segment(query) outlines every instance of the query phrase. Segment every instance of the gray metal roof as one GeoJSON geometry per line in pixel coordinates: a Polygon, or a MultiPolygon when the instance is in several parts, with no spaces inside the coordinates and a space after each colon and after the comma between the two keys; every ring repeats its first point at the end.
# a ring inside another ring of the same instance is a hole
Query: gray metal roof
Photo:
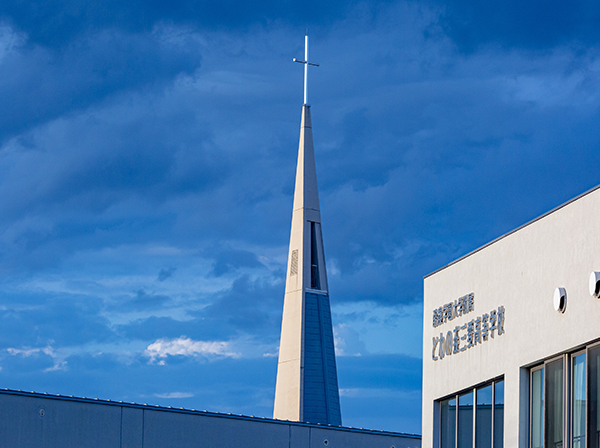
{"type": "Polygon", "coordinates": [[[80,402],[101,404],[106,405],[148,409],[160,411],[200,415],[204,415],[214,417],[267,422],[271,423],[312,427],[317,427],[350,432],[357,432],[408,437],[409,438],[421,439],[420,435],[411,434],[380,430],[373,430],[369,429],[308,423],[283,420],[279,420],[263,417],[250,416],[239,414],[223,413],[177,407],[154,405],[145,403],[141,404],[132,402],[116,401],[108,399],[104,399],[84,397],[69,396],[57,394],[40,393],[40,392],[16,390],[5,388],[0,390],[0,394],[20,395],[35,398],[39,398],[80,402]]]}

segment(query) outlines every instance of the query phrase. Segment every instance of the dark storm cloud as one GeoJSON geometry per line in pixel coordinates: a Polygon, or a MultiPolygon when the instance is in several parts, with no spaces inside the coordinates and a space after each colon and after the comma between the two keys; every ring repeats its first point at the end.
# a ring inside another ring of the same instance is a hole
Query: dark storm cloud
{"type": "MultiPolygon", "coordinates": [[[[586,97],[592,98],[597,83],[585,68],[593,65],[594,51],[537,56],[533,60],[505,53],[459,56],[442,36],[423,38],[418,32],[435,24],[437,12],[420,17],[406,5],[398,3],[388,9],[389,20],[379,19],[386,33],[378,34],[368,27],[366,34],[350,42],[325,41],[329,61],[315,77],[315,133],[327,255],[341,271],[338,278],[332,274],[331,285],[341,288],[343,300],[407,303],[420,298],[420,276],[568,198],[557,185],[553,198],[543,201],[523,197],[515,204],[510,200],[526,191],[535,192],[550,179],[548,152],[561,159],[561,147],[579,145],[577,153],[565,158],[566,167],[578,172],[586,157],[595,160],[594,143],[598,136],[592,125],[598,114],[582,106],[586,97]],[[568,103],[554,102],[552,95],[579,72],[583,74],[568,103]],[[371,48],[364,69],[353,70],[363,48],[371,48]],[[354,89],[349,79],[369,93],[362,97],[348,97],[354,89]],[[530,86],[546,89],[531,97],[530,86]],[[409,40],[400,30],[413,30],[409,40]],[[392,18],[403,12],[401,24],[392,18]]],[[[286,245],[297,125],[288,128],[279,104],[253,108],[258,97],[272,98],[273,91],[248,84],[249,93],[238,90],[228,96],[164,90],[167,100],[156,103],[159,93],[140,91],[152,99],[135,101],[127,107],[128,96],[115,96],[116,105],[84,118],[63,119],[46,129],[47,135],[31,134],[15,142],[19,154],[34,154],[43,160],[39,168],[28,164],[14,177],[17,185],[31,172],[48,181],[28,188],[34,195],[8,189],[2,215],[6,220],[32,210],[45,212],[35,221],[22,220],[11,256],[22,249],[49,264],[66,248],[151,240],[161,236],[179,242],[218,238],[270,245],[286,245]],[[211,193],[185,202],[183,196],[201,191],[211,193]],[[105,216],[104,212],[122,204],[122,211],[105,216]],[[107,120],[106,116],[122,114],[124,120],[107,120]],[[285,132],[264,133],[269,128],[285,128],[285,132]],[[189,104],[194,102],[205,106],[200,111],[189,104]],[[65,207],[74,214],[63,220],[65,207]],[[58,220],[44,213],[55,210],[58,220]]],[[[214,263],[214,275],[222,276],[259,266],[252,253],[222,253],[214,263]]],[[[256,54],[269,54],[261,49],[235,49],[215,61],[228,64],[228,75],[219,74],[219,81],[247,67],[256,54]]],[[[574,182],[569,195],[594,184],[591,173],[574,182]]],[[[169,34],[164,29],[134,36],[156,40],[169,34]]],[[[170,76],[192,70],[175,64],[170,76]]]]}
{"type": "Polygon", "coordinates": [[[158,275],[157,280],[160,282],[162,282],[169,278],[173,276],[173,275],[176,270],[176,268],[171,267],[166,269],[161,269],[158,275]]]}
{"type": "MultiPolygon", "coordinates": [[[[210,305],[198,311],[188,311],[186,319],[180,320],[169,317],[160,317],[154,316],[138,319],[132,322],[118,326],[116,331],[126,338],[152,342],[162,338],[172,339],[184,336],[196,340],[229,340],[240,335],[249,335],[260,339],[265,344],[275,343],[279,333],[283,299],[283,282],[275,282],[270,278],[251,279],[244,274],[234,280],[231,287],[219,293],[213,295],[210,305]]],[[[137,304],[144,296],[133,301],[137,304]]],[[[127,303],[122,306],[128,307],[127,303]]]]}
{"type": "Polygon", "coordinates": [[[0,312],[0,318],[3,324],[0,328],[0,346],[5,347],[12,347],[18,349],[25,347],[34,348],[49,345],[56,347],[60,347],[80,345],[92,342],[101,342],[114,341],[116,337],[115,333],[110,329],[109,322],[104,318],[100,316],[102,301],[94,297],[63,294],[52,297],[32,297],[29,305],[18,304],[9,302],[0,312]],[[29,331],[22,331],[25,327],[29,331]]]}
{"type": "Polygon", "coordinates": [[[283,305],[284,283],[280,280],[273,282],[272,278],[259,278],[255,280],[246,275],[242,275],[234,281],[232,287],[228,290],[216,297],[214,303],[201,311],[201,315],[214,319],[225,320],[232,328],[260,335],[265,338],[264,343],[273,342],[273,337],[277,335],[280,327],[281,312],[283,305]]]}
{"type": "Polygon", "coordinates": [[[437,0],[432,3],[442,8],[441,22],[448,33],[464,51],[472,52],[482,45],[491,44],[498,44],[508,47],[516,47],[532,49],[545,49],[573,42],[577,42],[584,46],[597,44],[600,40],[598,25],[600,21],[600,5],[595,0],[578,0],[566,2],[560,0],[540,1],[496,0],[481,2],[475,2],[467,0],[455,0],[441,1],[437,0]]]}
{"type": "Polygon", "coordinates": [[[251,268],[264,267],[264,265],[258,261],[256,254],[249,251],[232,249],[228,250],[219,250],[213,247],[209,252],[208,256],[217,258],[214,263],[212,274],[217,277],[239,270],[241,268],[251,268]]]}
{"type": "MultiPolygon", "coordinates": [[[[325,244],[328,258],[339,270],[330,277],[331,291],[338,291],[341,301],[368,297],[380,303],[408,303],[422,298],[422,276],[539,215],[596,184],[597,176],[591,166],[600,161],[596,148],[600,133],[591,123],[600,118],[597,106],[598,76],[594,68],[599,56],[593,48],[582,52],[559,48],[550,53],[531,58],[501,51],[495,55],[457,56],[450,64],[442,59],[429,61],[428,50],[424,49],[422,58],[427,64],[427,72],[420,82],[389,82],[389,95],[373,90],[377,100],[351,104],[348,111],[332,120],[326,110],[320,112],[334,133],[345,136],[337,141],[316,140],[318,173],[321,186],[321,203],[325,244]],[[328,144],[327,151],[319,151],[319,142],[328,144]],[[559,187],[555,180],[557,175],[563,176],[559,187]]],[[[423,69],[409,64],[398,75],[398,79],[409,78],[423,69]]],[[[388,68],[374,63],[370,74],[375,78],[388,68]]],[[[315,133],[324,131],[315,125],[315,133]]],[[[313,120],[320,110],[315,108],[313,120]]]]}
{"type": "Polygon", "coordinates": [[[173,23],[194,28],[218,30],[236,30],[256,24],[268,24],[277,20],[304,27],[308,24],[327,24],[343,16],[351,6],[359,2],[346,2],[340,1],[320,2],[315,0],[284,2],[273,0],[257,2],[245,2],[238,0],[228,0],[217,2],[206,0],[194,2],[179,0],[168,2],[135,0],[130,2],[108,1],[57,0],[45,2],[24,2],[16,0],[8,0],[0,5],[0,15],[31,35],[34,41],[47,45],[60,45],[89,30],[109,29],[113,28],[126,30],[130,32],[142,32],[150,30],[158,22],[173,23]]]}
{"type": "Polygon", "coordinates": [[[177,220],[173,212],[158,207],[166,201],[216,187],[229,173],[227,155],[214,149],[204,125],[198,124],[184,111],[189,109],[190,103],[172,96],[158,100],[162,107],[150,110],[148,100],[137,94],[134,99],[76,117],[67,117],[45,125],[31,134],[29,148],[15,140],[3,154],[5,173],[0,183],[2,193],[0,221],[4,223],[4,250],[0,250],[0,264],[4,258],[6,269],[12,270],[19,266],[38,268],[51,265],[73,250],[101,246],[107,243],[118,244],[125,228],[137,229],[129,234],[128,241],[149,241],[149,234],[167,234],[177,220]],[[174,138],[167,137],[166,129],[175,132],[174,138]]]}
{"type": "Polygon", "coordinates": [[[101,30],[87,33],[79,39],[57,49],[51,49],[32,43],[17,45],[7,52],[0,65],[0,102],[12,113],[0,115],[0,142],[40,124],[76,110],[84,109],[120,92],[155,88],[170,82],[179,73],[191,73],[200,66],[200,58],[196,44],[183,34],[171,36],[166,28],[142,34],[130,34],[113,30],[101,30]]]}
{"type": "Polygon", "coordinates": [[[338,188],[342,185],[350,184],[353,189],[363,191],[370,187],[381,186],[388,182],[390,172],[403,163],[401,151],[397,151],[396,145],[383,141],[379,134],[374,137],[368,130],[380,126],[380,121],[374,122],[374,118],[368,111],[366,107],[361,107],[349,111],[343,116],[338,130],[339,134],[343,138],[340,145],[347,157],[339,158],[339,153],[325,155],[321,163],[326,164],[325,170],[330,171],[331,175],[324,176],[326,183],[322,186],[324,192],[329,188],[338,188]],[[355,160],[361,160],[361,164],[356,164],[355,160]],[[335,171],[330,168],[335,163],[335,171]]]}
{"type": "Polygon", "coordinates": [[[196,340],[225,340],[231,338],[233,329],[222,321],[215,319],[191,318],[187,320],[177,320],[170,317],[162,317],[153,316],[136,320],[127,324],[117,326],[116,331],[129,340],[139,340],[151,342],[161,338],[174,339],[184,336],[196,340]]]}
{"type": "Polygon", "coordinates": [[[142,289],[138,290],[134,299],[119,304],[119,309],[123,311],[131,311],[129,310],[137,311],[157,309],[162,308],[172,300],[168,296],[157,294],[151,294],[147,293],[142,289]]]}

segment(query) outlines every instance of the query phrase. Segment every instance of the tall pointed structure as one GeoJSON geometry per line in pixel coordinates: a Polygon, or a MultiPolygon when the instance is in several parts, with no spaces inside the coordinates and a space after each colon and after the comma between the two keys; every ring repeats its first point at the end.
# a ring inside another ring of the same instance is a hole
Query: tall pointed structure
{"type": "Polygon", "coordinates": [[[336,425],[341,425],[341,417],[332,324],[323,243],[312,131],[310,107],[307,103],[307,84],[308,66],[317,64],[308,62],[308,34],[305,38],[305,61],[293,60],[305,64],[304,101],[302,113],[292,220],[278,366],[274,410],[274,418],[295,421],[336,425]]]}

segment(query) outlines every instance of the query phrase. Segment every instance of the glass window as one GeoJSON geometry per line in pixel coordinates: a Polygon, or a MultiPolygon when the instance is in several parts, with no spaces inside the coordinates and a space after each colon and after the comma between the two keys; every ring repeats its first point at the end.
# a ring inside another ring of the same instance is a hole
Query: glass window
{"type": "Polygon", "coordinates": [[[318,266],[318,255],[317,244],[316,223],[311,221],[311,289],[320,289],[320,278],[318,266]]]}
{"type": "Polygon", "coordinates": [[[600,413],[598,407],[600,400],[600,346],[595,346],[597,347],[590,348],[588,352],[589,376],[588,380],[589,398],[588,408],[589,438],[588,447],[600,447],[600,413]]]}
{"type": "Polygon", "coordinates": [[[531,375],[531,448],[544,448],[544,368],[540,368],[540,369],[533,371],[531,375]]]}
{"type": "Polygon", "coordinates": [[[441,448],[455,448],[455,444],[456,436],[455,438],[456,422],[456,398],[441,401],[441,448]]]}
{"type": "Polygon", "coordinates": [[[476,399],[477,403],[476,410],[476,448],[492,448],[492,398],[493,385],[491,384],[484,387],[478,388],[476,392],[476,399]]]}
{"type": "Polygon", "coordinates": [[[572,443],[571,448],[585,448],[586,444],[586,380],[586,353],[581,354],[573,357],[572,372],[572,401],[571,405],[572,413],[572,443]]]}
{"type": "Polygon", "coordinates": [[[546,433],[545,446],[548,448],[562,448],[563,444],[563,416],[564,412],[563,399],[563,358],[546,364],[546,383],[545,387],[546,401],[546,433]]]}
{"type": "Polygon", "coordinates": [[[458,420],[458,448],[473,448],[473,391],[459,396],[458,409],[459,409],[458,420]]]}
{"type": "MultiPolygon", "coordinates": [[[[546,362],[542,366],[531,369],[530,406],[530,448],[600,448],[600,343],[574,353],[546,362]]],[[[495,448],[499,446],[494,437],[495,448]]]]}
{"type": "Polygon", "coordinates": [[[504,427],[503,423],[504,419],[504,380],[494,383],[495,392],[494,390],[494,409],[493,413],[494,417],[494,428],[493,432],[494,448],[503,448],[503,443],[504,427]]]}
{"type": "Polygon", "coordinates": [[[440,402],[440,448],[503,448],[503,428],[504,386],[503,380],[490,382],[478,388],[473,388],[459,395],[457,394],[440,402]]]}

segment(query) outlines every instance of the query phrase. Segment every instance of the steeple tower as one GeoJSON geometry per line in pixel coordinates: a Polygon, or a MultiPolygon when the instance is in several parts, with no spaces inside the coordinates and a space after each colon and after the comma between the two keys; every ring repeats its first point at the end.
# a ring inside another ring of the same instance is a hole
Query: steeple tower
{"type": "Polygon", "coordinates": [[[308,35],[305,40],[305,61],[293,60],[305,64],[305,93],[302,113],[289,251],[276,387],[274,411],[274,418],[295,421],[336,425],[341,425],[341,417],[331,314],[322,235],[310,109],[307,103],[307,65],[318,65],[308,62],[308,35]]]}

